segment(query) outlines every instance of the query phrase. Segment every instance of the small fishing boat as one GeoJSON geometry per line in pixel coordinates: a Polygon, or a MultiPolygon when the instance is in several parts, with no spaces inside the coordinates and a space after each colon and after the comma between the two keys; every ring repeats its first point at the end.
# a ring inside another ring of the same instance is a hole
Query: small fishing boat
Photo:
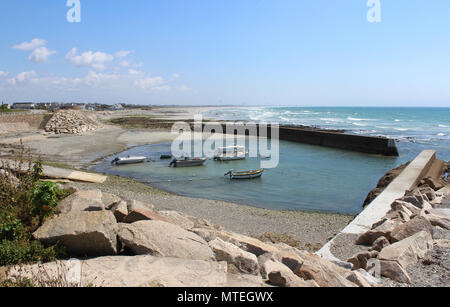
{"type": "Polygon", "coordinates": [[[231,180],[236,179],[252,179],[261,177],[265,170],[263,169],[258,169],[260,170],[246,171],[240,172],[236,172],[233,170],[231,170],[224,175],[225,176],[229,176],[231,180]]]}
{"type": "Polygon", "coordinates": [[[216,154],[213,158],[217,161],[230,161],[241,160],[245,160],[247,152],[245,151],[245,147],[241,146],[231,146],[229,147],[222,147],[217,149],[216,154]]]}
{"type": "Polygon", "coordinates": [[[142,163],[146,161],[147,159],[147,157],[134,157],[129,156],[125,157],[118,157],[114,159],[111,163],[111,164],[118,165],[133,164],[142,163]]]}
{"type": "Polygon", "coordinates": [[[183,159],[175,159],[170,163],[169,167],[189,167],[200,166],[204,164],[207,160],[206,158],[185,158],[183,159]]]}
{"type": "Polygon", "coordinates": [[[173,156],[170,154],[162,154],[160,157],[161,160],[167,160],[172,158],[173,156]]]}

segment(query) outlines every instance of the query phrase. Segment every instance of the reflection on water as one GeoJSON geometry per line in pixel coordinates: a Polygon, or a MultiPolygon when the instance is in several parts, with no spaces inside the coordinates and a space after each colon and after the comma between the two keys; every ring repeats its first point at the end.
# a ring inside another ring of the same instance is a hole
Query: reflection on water
{"type": "Polygon", "coordinates": [[[231,181],[223,175],[231,169],[238,171],[260,169],[260,160],[256,158],[249,158],[243,161],[221,162],[210,160],[203,166],[188,168],[168,168],[170,160],[160,160],[160,156],[170,151],[170,144],[161,144],[136,147],[125,152],[120,155],[143,156],[149,157],[155,162],[143,164],[119,166],[110,165],[111,158],[95,167],[96,171],[133,178],[152,185],[181,195],[228,201],[271,209],[335,212],[349,214],[356,214],[362,210],[362,204],[368,192],[375,187],[380,177],[389,170],[401,164],[406,159],[389,158],[326,148],[284,141],[280,141],[280,164],[276,169],[267,169],[262,178],[243,181],[231,181]]]}

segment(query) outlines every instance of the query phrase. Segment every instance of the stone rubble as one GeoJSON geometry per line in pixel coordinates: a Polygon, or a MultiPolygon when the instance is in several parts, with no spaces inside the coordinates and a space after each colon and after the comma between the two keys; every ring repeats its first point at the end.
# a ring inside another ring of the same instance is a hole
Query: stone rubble
{"type": "MultiPolygon", "coordinates": [[[[391,209],[383,219],[373,225],[371,230],[359,236],[355,242],[356,245],[369,246],[369,251],[360,253],[346,260],[353,264],[353,270],[370,269],[365,267],[370,259],[378,261],[381,275],[396,282],[408,284],[412,281],[406,269],[412,265],[416,265],[436,246],[439,239],[445,236],[445,231],[450,229],[450,208],[439,208],[444,193],[438,190],[443,185],[429,185],[429,180],[424,180],[421,186],[405,193],[404,197],[397,200],[391,205],[391,209]]],[[[356,276],[350,278],[354,283],[358,283],[356,276]]]]}
{"type": "Polygon", "coordinates": [[[34,233],[34,237],[47,245],[59,242],[65,247],[72,260],[35,265],[18,266],[7,268],[7,278],[12,279],[26,277],[43,277],[54,280],[73,272],[70,266],[78,261],[83,267],[80,278],[75,284],[107,287],[120,286],[162,286],[167,287],[190,286],[239,286],[324,287],[363,287],[375,285],[369,274],[355,273],[347,268],[343,268],[324,258],[284,244],[265,243],[255,238],[227,231],[221,227],[204,220],[173,211],[155,211],[152,205],[130,200],[124,200],[114,195],[103,193],[99,190],[76,192],[59,203],[57,215],[47,221],[34,233]],[[128,217],[137,211],[145,211],[148,216],[144,219],[137,221],[128,217]],[[76,257],[92,257],[87,260],[77,260],[76,257]],[[43,268],[47,274],[38,274],[43,268]]]}
{"type": "Polygon", "coordinates": [[[102,125],[90,117],[87,112],[80,111],[74,110],[61,110],[54,113],[50,120],[49,120],[45,126],[45,132],[52,132],[56,134],[77,134],[95,130],[99,129],[102,125]]]}

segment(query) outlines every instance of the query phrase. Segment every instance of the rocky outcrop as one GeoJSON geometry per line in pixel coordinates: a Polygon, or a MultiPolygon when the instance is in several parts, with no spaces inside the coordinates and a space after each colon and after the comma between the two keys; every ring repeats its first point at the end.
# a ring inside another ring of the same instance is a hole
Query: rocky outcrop
{"type": "Polygon", "coordinates": [[[292,270],[285,265],[269,257],[262,262],[261,263],[261,269],[264,275],[267,276],[268,282],[272,285],[282,287],[318,287],[317,283],[311,280],[310,281],[306,281],[293,273],[292,270]]]}
{"type": "Polygon", "coordinates": [[[383,249],[378,256],[379,260],[391,261],[395,261],[398,263],[404,268],[411,264],[417,263],[418,259],[423,258],[426,254],[432,247],[433,242],[431,234],[425,231],[422,231],[403,240],[393,244],[383,249]]]}
{"type": "Polygon", "coordinates": [[[236,268],[242,272],[255,275],[259,275],[259,270],[258,259],[254,254],[244,251],[231,243],[225,242],[219,238],[217,238],[209,243],[209,245],[213,251],[217,261],[225,261],[230,264],[234,265],[236,268]]]}
{"type": "Polygon", "coordinates": [[[102,198],[104,193],[97,189],[95,190],[79,191],[69,196],[63,200],[57,205],[56,209],[58,213],[68,213],[72,211],[101,211],[105,210],[105,205],[102,198]]]}
{"type": "Polygon", "coordinates": [[[90,212],[84,211],[73,211],[60,215],[48,221],[33,234],[34,238],[40,241],[46,245],[52,245],[60,242],[66,249],[67,253],[71,256],[96,256],[115,255],[117,252],[117,235],[118,227],[114,215],[109,211],[90,212]]]}
{"type": "Polygon", "coordinates": [[[214,255],[211,249],[205,241],[194,233],[187,231],[176,225],[161,221],[140,221],[132,224],[119,224],[119,229],[118,236],[120,241],[137,255],[146,255],[146,254],[163,257],[176,257],[185,259],[202,260],[210,260],[214,259],[214,255]]]}
{"type": "MultiPolygon", "coordinates": [[[[58,204],[58,215],[48,221],[34,233],[35,238],[46,244],[62,243],[66,248],[70,256],[95,257],[118,254],[127,256],[104,257],[83,261],[83,276],[88,284],[104,286],[238,286],[261,286],[304,287],[364,287],[374,285],[370,278],[359,272],[353,272],[347,267],[341,267],[324,258],[282,243],[265,243],[258,239],[228,231],[203,219],[193,217],[173,211],[165,211],[155,212],[152,205],[133,200],[124,200],[114,195],[95,190],[78,191],[58,204]]],[[[34,271],[34,266],[26,266],[24,272],[34,271]]],[[[52,263],[44,265],[51,270],[56,264],[52,263]]],[[[58,262],[65,265],[70,263],[58,262]]]]}
{"type": "Polygon", "coordinates": [[[408,163],[401,166],[386,173],[379,181],[376,188],[371,191],[366,198],[364,202],[363,207],[365,207],[371,203],[374,199],[378,197],[393,180],[410,164],[408,163]]]}
{"type": "Polygon", "coordinates": [[[65,111],[59,111],[53,114],[52,118],[49,120],[45,126],[45,132],[53,132],[57,134],[75,134],[82,133],[95,130],[101,127],[99,123],[88,116],[88,113],[80,111],[70,110],[65,111]]]}
{"type": "Polygon", "coordinates": [[[8,274],[9,279],[14,279],[26,277],[30,279],[40,276],[41,282],[47,280],[50,285],[53,280],[65,280],[68,286],[121,287],[224,287],[227,282],[227,266],[225,262],[193,260],[167,257],[163,258],[146,255],[144,256],[125,256],[103,257],[80,261],[76,260],[56,262],[40,265],[13,267],[8,274]]]}

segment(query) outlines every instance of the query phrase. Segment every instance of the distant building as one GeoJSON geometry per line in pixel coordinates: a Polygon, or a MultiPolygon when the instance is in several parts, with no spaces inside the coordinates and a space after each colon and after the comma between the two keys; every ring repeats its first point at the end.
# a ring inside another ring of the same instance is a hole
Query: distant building
{"type": "Polygon", "coordinates": [[[116,104],[112,106],[111,105],[110,110],[116,111],[125,109],[124,108],[123,105],[120,104],[116,104]]]}
{"type": "Polygon", "coordinates": [[[10,105],[8,104],[3,103],[0,105],[0,109],[5,110],[6,110],[10,109],[10,105]]]}
{"type": "Polygon", "coordinates": [[[12,109],[21,110],[31,110],[36,108],[35,104],[30,102],[21,102],[19,103],[15,103],[12,105],[12,109]]]}

